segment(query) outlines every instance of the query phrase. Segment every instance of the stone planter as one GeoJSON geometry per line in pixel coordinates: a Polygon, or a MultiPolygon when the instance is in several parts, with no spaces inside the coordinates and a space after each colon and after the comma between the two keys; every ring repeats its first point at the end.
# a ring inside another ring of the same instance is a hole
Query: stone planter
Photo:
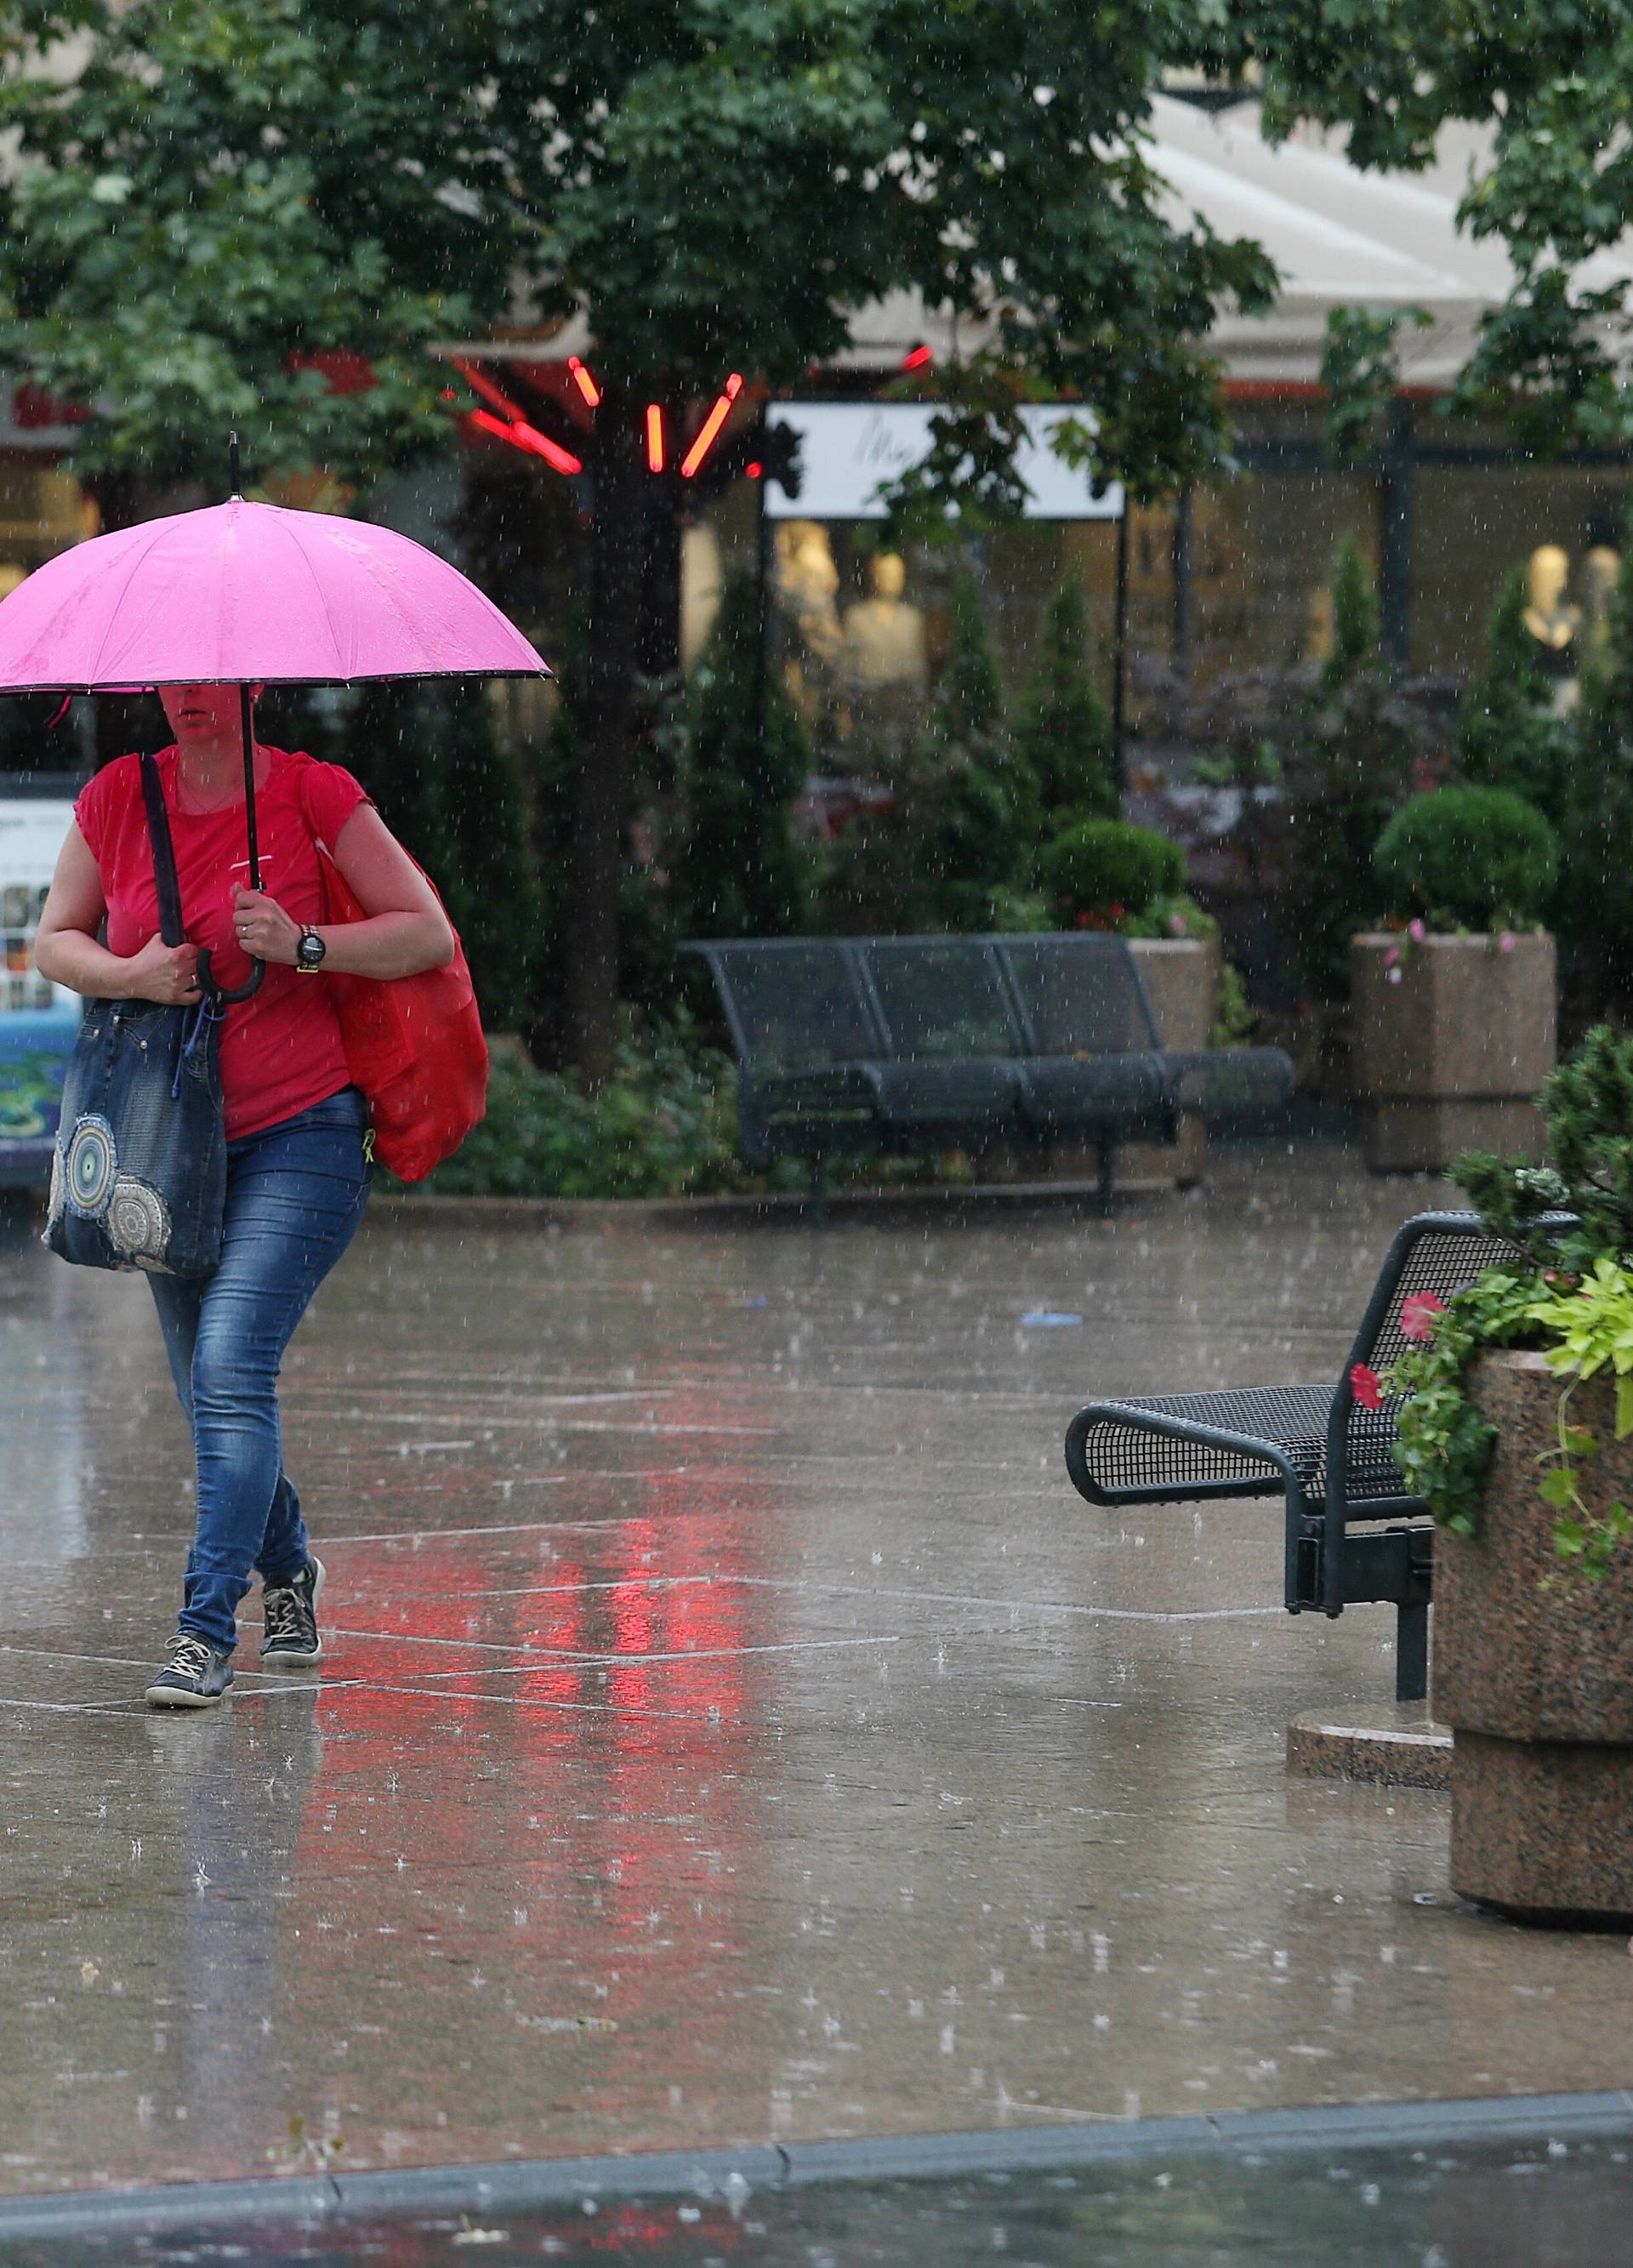
{"type": "Polygon", "coordinates": [[[1351,940],[1350,962],[1353,1015],[1352,1078],[1368,1165],[1375,1171],[1436,1169],[1446,1166],[1467,1146],[1541,1158],[1545,1137],[1534,1097],[1556,1060],[1556,976],[1555,940],[1546,934],[1518,936],[1505,953],[1494,937],[1433,937],[1409,949],[1400,983],[1389,983],[1386,956],[1402,941],[1394,936],[1368,932],[1351,940]]]}
{"type": "MultiPolygon", "coordinates": [[[[1165,1048],[1187,1050],[1206,1049],[1214,1025],[1218,990],[1220,955],[1217,940],[1130,939],[1129,944],[1165,1048]]],[[[1176,1147],[1144,1144],[1119,1145],[1114,1159],[1114,1177],[1117,1187],[1188,1187],[1202,1180],[1205,1169],[1206,1125],[1200,1113],[1183,1113],[1176,1147]]],[[[1070,1158],[1076,1172],[1092,1177],[1092,1153],[1063,1147],[1052,1155],[1053,1170],[1059,1173],[1070,1158]]]]}
{"type": "MultiPolygon", "coordinates": [[[[1470,1373],[1471,1398],[1499,1435],[1476,1540],[1440,1533],[1436,1543],[1433,1714],[1453,1728],[1451,1878],[1458,1892],[1538,1919],[1623,1921],[1633,1915],[1633,1550],[1622,1554],[1603,1582],[1565,1572],[1553,1548],[1554,1513],[1540,1500],[1538,1458],[1556,1445],[1559,1384],[1539,1353],[1489,1353],[1470,1373]]],[[[1612,1385],[1596,1378],[1571,1394],[1570,1422],[1589,1428],[1603,1446],[1581,1466],[1584,1496],[1592,1507],[1633,1501],[1633,1440],[1615,1442],[1612,1385]]]]}

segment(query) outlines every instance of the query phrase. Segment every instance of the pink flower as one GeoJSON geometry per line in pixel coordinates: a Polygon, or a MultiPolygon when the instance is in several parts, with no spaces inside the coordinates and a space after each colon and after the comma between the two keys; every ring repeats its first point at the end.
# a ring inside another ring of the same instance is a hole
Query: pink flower
{"type": "Polygon", "coordinates": [[[1354,1399],[1361,1408],[1370,1410],[1379,1410],[1385,1406],[1381,1382],[1375,1370],[1363,1363],[1356,1363],[1350,1371],[1350,1383],[1354,1399]]]}
{"type": "Polygon", "coordinates": [[[1497,941],[1497,948],[1500,953],[1508,954],[1515,950],[1516,938],[1512,931],[1505,931],[1499,935],[1497,941]]]}
{"type": "Polygon", "coordinates": [[[1395,968],[1401,958],[1401,948],[1397,946],[1391,946],[1387,951],[1384,956],[1384,966],[1387,970],[1395,968]]]}
{"type": "Polygon", "coordinates": [[[1415,943],[1421,944],[1425,942],[1428,934],[1425,922],[1420,917],[1413,919],[1409,925],[1409,935],[1415,943]]]}
{"type": "Polygon", "coordinates": [[[1435,1318],[1446,1311],[1445,1303],[1431,1290],[1409,1295],[1403,1302],[1401,1315],[1401,1328],[1407,1339],[1418,1342],[1426,1341],[1432,1336],[1436,1325],[1435,1318]]]}
{"type": "Polygon", "coordinates": [[[1171,936],[1182,937],[1187,934],[1188,926],[1187,917],[1181,913],[1177,912],[1170,915],[1167,924],[1171,936]]]}

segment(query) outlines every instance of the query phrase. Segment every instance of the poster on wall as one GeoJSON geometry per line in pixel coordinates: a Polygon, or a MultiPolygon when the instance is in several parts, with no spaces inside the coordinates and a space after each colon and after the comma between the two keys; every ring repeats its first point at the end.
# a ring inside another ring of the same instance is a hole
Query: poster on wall
{"type": "Polygon", "coordinates": [[[0,1185],[44,1185],[48,1179],[64,1068],[77,1036],[83,1006],[77,996],[39,976],[33,952],[38,919],[60,849],[71,820],[77,782],[70,777],[0,776],[0,1185]]]}

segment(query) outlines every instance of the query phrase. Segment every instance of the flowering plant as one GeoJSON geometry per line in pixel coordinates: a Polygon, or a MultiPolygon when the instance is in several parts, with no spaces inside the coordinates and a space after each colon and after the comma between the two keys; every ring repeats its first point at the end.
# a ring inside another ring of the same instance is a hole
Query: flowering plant
{"type": "MultiPolygon", "coordinates": [[[[1401,984],[1413,957],[1414,948],[1425,944],[1431,934],[1466,936],[1488,932],[1471,932],[1464,924],[1437,924],[1420,915],[1402,923],[1399,918],[1385,922],[1381,926],[1395,939],[1386,949],[1382,958],[1387,983],[1401,984]]],[[[1506,925],[1490,937],[1491,946],[1501,954],[1512,954],[1519,933],[1536,934],[1541,925],[1530,924],[1520,930],[1506,925]]]]}
{"type": "Polygon", "coordinates": [[[1617,1440],[1633,1435],[1633,1039],[1600,1027],[1548,1079],[1540,1096],[1553,1163],[1540,1165],[1467,1152],[1453,1170],[1490,1229],[1515,1244],[1519,1256],[1512,1266],[1488,1270],[1447,1303],[1423,1292],[1405,1300],[1401,1319],[1407,1351],[1383,1373],[1357,1364],[1349,1382],[1358,1407],[1397,1410],[1395,1455],[1413,1492],[1428,1502],[1438,1522],[1466,1536],[1477,1534],[1482,1495],[1497,1437],[1464,1390],[1467,1366],[1486,1348],[1526,1348],[1540,1352],[1561,1384],[1555,1443],[1541,1461],[1539,1493],[1556,1515],[1555,1544],[1562,1562],[1596,1578],[1607,1572],[1615,1552],[1633,1541],[1633,1510],[1618,1500],[1597,1512],[1584,1498],[1583,1466],[1601,1447],[1593,1431],[1574,1422],[1572,1399],[1582,1381],[1607,1374],[1615,1382],[1612,1425],[1617,1440]]]}

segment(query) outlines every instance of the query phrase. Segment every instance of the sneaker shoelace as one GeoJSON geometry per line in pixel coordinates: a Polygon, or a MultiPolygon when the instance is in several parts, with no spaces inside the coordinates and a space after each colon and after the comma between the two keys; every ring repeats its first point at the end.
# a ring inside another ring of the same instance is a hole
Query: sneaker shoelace
{"type": "Polygon", "coordinates": [[[193,1677],[202,1676],[210,1666],[211,1650],[204,1641],[195,1636],[180,1635],[173,1641],[166,1672],[193,1677]]]}
{"type": "Polygon", "coordinates": [[[263,1591],[263,1617],[265,1636],[270,1641],[302,1636],[301,1602],[294,1587],[281,1586],[263,1591]]]}

